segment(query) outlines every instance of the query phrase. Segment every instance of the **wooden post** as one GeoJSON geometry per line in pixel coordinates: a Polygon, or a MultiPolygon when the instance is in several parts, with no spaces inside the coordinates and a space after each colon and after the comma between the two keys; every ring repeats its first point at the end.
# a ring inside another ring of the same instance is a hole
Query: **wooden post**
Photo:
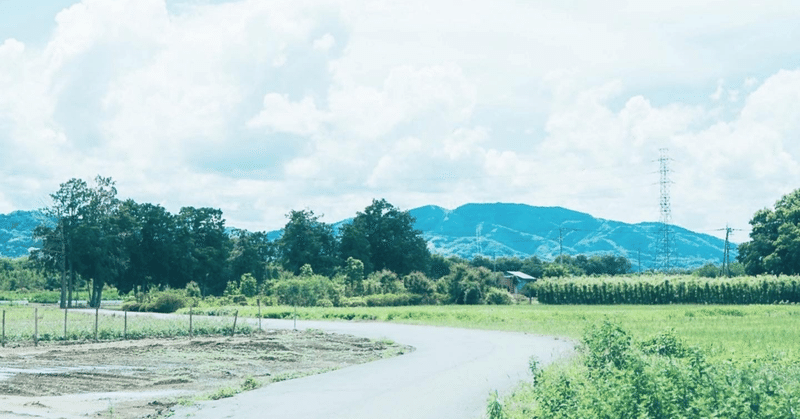
{"type": "Polygon", "coordinates": [[[7,311],[3,310],[2,315],[2,338],[0,343],[2,343],[2,346],[5,347],[5,324],[6,312],[7,311]]]}
{"type": "Polygon", "coordinates": [[[64,309],[64,339],[66,342],[67,338],[67,331],[68,313],[68,309],[66,306],[64,309]]]}
{"type": "Polygon", "coordinates": [[[189,316],[189,334],[190,340],[193,336],[193,322],[192,324],[193,316],[193,311],[191,306],[190,305],[189,316]]]}
{"type": "Polygon", "coordinates": [[[125,310],[124,313],[124,327],[123,336],[123,340],[127,340],[127,310],[125,310]]]}
{"type": "Polygon", "coordinates": [[[263,331],[262,330],[262,324],[261,319],[262,319],[260,302],[260,298],[257,298],[258,312],[258,324],[259,332],[263,331]]]}
{"type": "Polygon", "coordinates": [[[235,334],[235,330],[238,317],[238,310],[236,310],[234,320],[231,336],[233,337],[235,334]]]}
{"type": "Polygon", "coordinates": [[[94,341],[97,342],[98,342],[98,334],[99,314],[99,307],[96,307],[95,325],[94,332],[94,341]]]}
{"type": "Polygon", "coordinates": [[[34,313],[35,332],[34,333],[34,342],[35,346],[38,346],[38,308],[35,308],[34,313]]]}

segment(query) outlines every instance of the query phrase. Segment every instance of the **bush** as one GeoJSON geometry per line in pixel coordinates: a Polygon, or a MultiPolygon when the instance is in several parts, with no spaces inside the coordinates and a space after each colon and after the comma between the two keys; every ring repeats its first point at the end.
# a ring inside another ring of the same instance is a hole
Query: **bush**
{"type": "Polygon", "coordinates": [[[343,298],[341,301],[341,306],[346,307],[365,307],[368,305],[367,304],[364,297],[351,297],[349,298],[343,298]]]}
{"type": "Polygon", "coordinates": [[[321,307],[333,307],[334,305],[332,301],[327,298],[321,298],[317,300],[316,306],[321,307]]]}
{"type": "Polygon", "coordinates": [[[496,288],[490,288],[486,295],[485,300],[486,304],[503,305],[508,305],[513,303],[512,297],[507,291],[496,288]]]}
{"type": "MultiPolygon", "coordinates": [[[[518,396],[523,406],[513,406],[523,410],[523,417],[540,418],[566,418],[573,419],[593,417],[645,418],[784,418],[794,417],[800,404],[800,386],[796,379],[800,371],[796,359],[762,359],[736,363],[729,361],[714,363],[708,361],[700,349],[688,347],[669,330],[643,342],[636,342],[618,325],[605,321],[602,325],[588,329],[582,341],[581,354],[574,364],[550,367],[534,373],[536,384],[525,389],[528,394],[518,396]]],[[[498,408],[495,417],[518,417],[503,412],[510,403],[498,408]]]]}
{"type": "Polygon", "coordinates": [[[240,281],[240,293],[248,297],[252,297],[256,295],[258,290],[257,283],[256,279],[250,273],[246,273],[241,276],[240,281]]]}
{"type": "Polygon", "coordinates": [[[171,313],[176,311],[181,308],[185,307],[187,304],[185,297],[175,292],[163,292],[156,297],[152,302],[145,304],[144,311],[163,313],[171,313]]]}

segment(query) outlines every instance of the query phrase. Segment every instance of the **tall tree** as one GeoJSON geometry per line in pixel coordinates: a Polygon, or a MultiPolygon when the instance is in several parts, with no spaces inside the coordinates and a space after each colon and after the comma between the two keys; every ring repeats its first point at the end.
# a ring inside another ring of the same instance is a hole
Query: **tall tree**
{"type": "Polygon", "coordinates": [[[324,275],[331,275],[337,263],[337,243],[331,226],[323,222],[310,210],[293,211],[286,216],[289,220],[282,231],[282,235],[278,242],[281,263],[285,269],[296,274],[300,274],[300,268],[307,263],[313,268],[314,272],[324,275]]]}
{"type": "Polygon", "coordinates": [[[800,188],[786,195],[776,202],[774,210],[765,208],[756,212],[750,222],[752,229],[750,236],[750,241],[739,245],[737,259],[744,265],[746,273],[752,275],[764,273],[794,275],[800,274],[800,188]]]}
{"type": "Polygon", "coordinates": [[[51,205],[40,210],[45,217],[41,225],[35,229],[34,236],[43,242],[42,247],[33,254],[34,258],[47,268],[60,271],[61,275],[61,289],[60,304],[63,309],[71,304],[75,277],[73,268],[75,263],[76,255],[73,249],[74,239],[78,228],[82,222],[82,216],[85,208],[90,202],[90,190],[87,183],[80,179],[73,178],[66,182],[61,184],[58,190],[50,195],[51,205]]]}
{"type": "Polygon", "coordinates": [[[225,231],[225,221],[222,217],[222,211],[214,208],[205,208],[183,207],[177,216],[178,226],[177,239],[178,265],[181,270],[180,274],[171,276],[170,286],[182,288],[193,279],[202,287],[204,295],[222,293],[227,283],[223,274],[226,261],[228,257],[230,242],[225,231]]]}
{"type": "Polygon", "coordinates": [[[267,266],[275,260],[275,248],[274,243],[270,242],[265,232],[250,232],[246,230],[234,229],[231,235],[231,249],[228,260],[229,280],[236,280],[249,273],[256,279],[258,283],[262,283],[267,277],[267,266]]]}
{"type": "Polygon", "coordinates": [[[388,270],[402,276],[414,271],[428,272],[430,261],[430,253],[420,231],[414,229],[415,218],[407,211],[402,211],[390,204],[384,199],[374,201],[363,212],[359,212],[353,220],[350,227],[345,227],[344,231],[352,235],[351,242],[362,244],[353,247],[364,253],[369,252],[368,263],[363,259],[364,255],[355,252],[343,253],[342,257],[352,257],[360,259],[373,271],[388,270]]]}

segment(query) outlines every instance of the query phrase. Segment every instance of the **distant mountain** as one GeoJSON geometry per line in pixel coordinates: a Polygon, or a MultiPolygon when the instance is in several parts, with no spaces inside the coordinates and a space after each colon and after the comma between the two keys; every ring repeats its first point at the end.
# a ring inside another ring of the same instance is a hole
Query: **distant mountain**
{"type": "Polygon", "coordinates": [[[15,211],[7,215],[0,214],[0,256],[15,258],[28,255],[31,249],[38,248],[41,244],[33,239],[33,231],[41,222],[41,213],[34,211],[15,211]]]}
{"type": "MultiPolygon", "coordinates": [[[[437,206],[420,207],[409,211],[416,219],[416,228],[422,231],[431,251],[435,253],[470,258],[480,254],[487,257],[517,256],[522,258],[535,255],[545,260],[554,260],[559,254],[561,244],[565,255],[602,255],[609,254],[628,257],[635,271],[640,263],[643,270],[655,268],[658,251],[658,235],[660,224],[655,222],[632,224],[596,218],[591,215],[558,207],[537,207],[521,204],[496,203],[492,204],[466,204],[451,211],[437,206]]],[[[697,233],[672,225],[671,266],[679,268],[695,268],[709,262],[718,264],[722,261],[724,241],[710,235],[697,233]]],[[[732,255],[736,256],[734,244],[732,255]]]]}
{"type": "MultiPolygon", "coordinates": [[[[467,204],[452,210],[434,206],[425,206],[408,211],[416,218],[415,227],[422,232],[432,252],[448,256],[453,255],[466,258],[482,255],[487,257],[516,256],[522,258],[535,255],[545,260],[553,260],[559,255],[560,241],[565,255],[602,255],[609,254],[628,257],[636,271],[640,262],[643,270],[657,267],[659,222],[632,224],[596,218],[588,214],[557,207],[537,207],[521,204],[496,203],[492,204],[467,204]]],[[[677,226],[671,226],[672,238],[671,265],[678,268],[695,268],[709,262],[718,264],[722,261],[724,241],[710,235],[693,232],[677,226]]],[[[33,229],[40,223],[41,216],[35,211],[16,211],[8,215],[0,215],[0,256],[15,257],[27,255],[30,249],[40,246],[32,238],[33,229]]],[[[267,236],[273,240],[280,237],[281,231],[271,231],[267,236]]],[[[351,219],[334,223],[335,231],[351,219]]],[[[736,256],[736,245],[731,254],[736,256]]]]}

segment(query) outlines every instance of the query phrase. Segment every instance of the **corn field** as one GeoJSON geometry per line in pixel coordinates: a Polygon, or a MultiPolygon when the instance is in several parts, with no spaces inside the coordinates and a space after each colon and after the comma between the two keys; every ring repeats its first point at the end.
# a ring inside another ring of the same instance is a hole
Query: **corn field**
{"type": "Polygon", "coordinates": [[[767,304],[800,303],[800,276],[765,276],[711,279],[688,276],[661,276],[659,277],[583,277],[561,279],[547,279],[538,282],[538,302],[545,304],[597,304],[601,305],[624,304],[767,304]]]}

